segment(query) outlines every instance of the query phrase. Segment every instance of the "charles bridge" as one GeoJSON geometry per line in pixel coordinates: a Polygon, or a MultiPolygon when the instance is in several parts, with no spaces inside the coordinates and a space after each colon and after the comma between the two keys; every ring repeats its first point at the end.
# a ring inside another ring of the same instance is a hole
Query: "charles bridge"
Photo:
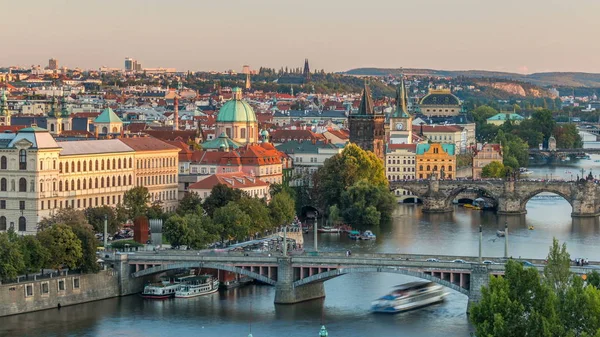
{"type": "MultiPolygon", "coordinates": [[[[481,287],[488,284],[490,275],[499,276],[504,274],[504,263],[486,264],[477,263],[478,259],[498,260],[498,258],[480,257],[412,255],[408,254],[355,254],[310,252],[289,256],[258,253],[177,251],[158,251],[154,252],[137,252],[133,254],[116,254],[112,259],[118,272],[121,296],[140,292],[146,282],[154,280],[162,273],[188,268],[204,268],[228,271],[244,275],[276,288],[274,302],[278,304],[291,304],[318,298],[325,297],[324,281],[346,274],[379,272],[401,274],[432,281],[461,293],[469,297],[469,303],[478,301],[481,295],[481,287]],[[450,262],[460,258],[467,263],[450,262]]],[[[542,273],[544,260],[528,260],[536,265],[535,267],[542,273]]],[[[590,271],[582,267],[571,267],[573,273],[584,274],[590,271]]]]}
{"type": "Polygon", "coordinates": [[[592,179],[573,181],[548,181],[514,180],[438,180],[434,178],[427,180],[414,180],[390,181],[391,190],[402,189],[407,190],[423,201],[423,211],[434,213],[449,212],[453,211],[452,202],[462,192],[475,190],[483,192],[486,196],[494,200],[498,214],[510,215],[515,214],[526,214],[526,203],[533,197],[543,192],[555,193],[569,202],[572,207],[571,217],[594,217],[600,215],[600,187],[592,179]]]}

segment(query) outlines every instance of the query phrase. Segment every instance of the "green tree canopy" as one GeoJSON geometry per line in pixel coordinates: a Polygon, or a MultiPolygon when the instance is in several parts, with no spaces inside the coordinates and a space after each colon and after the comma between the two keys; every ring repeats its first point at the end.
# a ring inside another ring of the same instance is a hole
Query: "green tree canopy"
{"type": "Polygon", "coordinates": [[[47,218],[43,218],[38,225],[38,230],[44,230],[49,227],[56,224],[64,224],[70,226],[74,226],[79,225],[83,226],[88,224],[88,220],[84,211],[79,210],[71,208],[63,208],[58,210],[55,214],[47,218]]]}
{"type": "Polygon", "coordinates": [[[277,226],[286,225],[290,224],[293,220],[296,214],[295,209],[295,201],[286,191],[282,191],[274,195],[268,206],[270,212],[271,222],[273,226],[277,226]]]}
{"type": "Polygon", "coordinates": [[[376,186],[365,180],[361,180],[349,188],[343,193],[341,198],[342,214],[346,222],[358,228],[367,228],[379,225],[383,221],[389,221],[395,203],[395,199],[391,192],[384,186],[376,186]]]}
{"type": "Polygon", "coordinates": [[[235,239],[242,240],[247,237],[250,233],[251,220],[249,215],[244,212],[235,202],[229,202],[228,204],[215,210],[213,217],[213,221],[218,232],[222,242],[235,239]]]}
{"type": "Polygon", "coordinates": [[[75,269],[81,265],[83,254],[82,244],[73,231],[70,226],[63,224],[55,224],[37,233],[37,236],[43,246],[47,248],[51,257],[50,266],[55,269],[66,267],[71,269],[75,269]]]}
{"type": "Polygon", "coordinates": [[[488,164],[482,168],[482,172],[481,176],[484,178],[502,178],[506,176],[507,170],[502,162],[496,161],[495,161],[488,164]]]}
{"type": "Polygon", "coordinates": [[[326,209],[331,205],[337,204],[341,198],[344,191],[351,186],[364,179],[374,186],[389,186],[385,175],[383,163],[373,152],[363,150],[355,144],[352,143],[347,145],[341,153],[331,157],[325,161],[324,166],[319,169],[315,175],[315,187],[321,208],[326,209]]]}
{"type": "Polygon", "coordinates": [[[47,265],[50,260],[50,256],[47,248],[42,245],[36,236],[28,235],[20,238],[19,243],[23,257],[24,263],[24,273],[32,273],[37,272],[47,265]]]}
{"type": "Polygon", "coordinates": [[[189,213],[198,213],[198,208],[202,209],[202,200],[199,195],[195,192],[187,192],[180,201],[176,211],[179,215],[183,215],[189,213]]]}
{"type": "Polygon", "coordinates": [[[0,233],[0,280],[7,280],[16,278],[25,268],[25,264],[22,250],[17,241],[11,240],[10,233],[0,233]]]}
{"type": "Polygon", "coordinates": [[[105,215],[107,218],[107,231],[110,235],[116,232],[120,229],[122,223],[118,217],[116,208],[105,205],[100,207],[90,207],[85,210],[85,215],[89,224],[92,225],[94,232],[99,233],[103,233],[105,215]]]}
{"type": "Polygon", "coordinates": [[[244,213],[245,213],[250,217],[251,221],[250,227],[249,229],[250,233],[255,233],[264,231],[272,228],[271,217],[270,219],[269,209],[264,199],[255,198],[247,196],[243,196],[236,203],[244,213]]]}
{"type": "Polygon", "coordinates": [[[215,210],[226,205],[232,201],[237,202],[242,196],[243,192],[240,190],[231,188],[226,185],[222,184],[217,184],[212,188],[211,193],[204,201],[203,206],[208,215],[213,216],[215,210]]]}
{"type": "Polygon", "coordinates": [[[219,234],[210,217],[195,213],[187,213],[183,215],[175,214],[170,216],[166,221],[164,227],[164,235],[174,248],[185,245],[194,249],[200,249],[205,248],[210,243],[214,242],[219,239],[219,234]]]}
{"type": "Polygon", "coordinates": [[[125,192],[123,199],[123,204],[128,214],[129,219],[134,219],[140,216],[147,216],[149,207],[150,197],[149,193],[147,188],[143,186],[137,186],[125,192]]]}

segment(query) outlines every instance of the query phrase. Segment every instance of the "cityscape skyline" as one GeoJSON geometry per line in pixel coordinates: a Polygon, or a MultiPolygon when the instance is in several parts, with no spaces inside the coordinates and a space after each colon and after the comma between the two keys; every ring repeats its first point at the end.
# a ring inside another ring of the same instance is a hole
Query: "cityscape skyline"
{"type": "Polygon", "coordinates": [[[161,3],[136,0],[122,2],[110,0],[101,3],[75,2],[66,0],[59,2],[33,1],[35,5],[12,2],[5,5],[5,12],[27,13],[28,25],[22,25],[23,16],[7,15],[0,25],[4,32],[19,26],[18,33],[3,37],[6,47],[0,57],[0,65],[44,65],[48,58],[55,58],[69,68],[97,69],[102,66],[122,68],[125,56],[133,57],[149,67],[174,67],[181,71],[240,70],[245,63],[257,67],[301,66],[303,58],[309,58],[312,70],[343,71],[358,67],[443,69],[452,70],[483,70],[528,73],[551,71],[600,72],[600,66],[593,60],[600,50],[596,44],[586,44],[600,27],[592,15],[600,9],[600,4],[589,0],[581,0],[577,11],[573,11],[573,4],[556,0],[519,2],[511,0],[500,3],[481,3],[475,0],[461,0],[450,3],[438,0],[393,2],[388,0],[375,0],[368,3],[331,0],[325,3],[309,0],[299,7],[272,0],[264,0],[247,3],[241,1],[200,3],[181,0],[174,0],[167,11],[161,3]]]}

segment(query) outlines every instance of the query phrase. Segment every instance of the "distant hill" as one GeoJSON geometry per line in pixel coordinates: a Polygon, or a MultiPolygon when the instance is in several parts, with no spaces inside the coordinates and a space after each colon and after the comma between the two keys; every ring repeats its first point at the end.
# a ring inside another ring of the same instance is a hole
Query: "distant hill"
{"type": "Polygon", "coordinates": [[[541,86],[580,87],[600,87],[600,74],[573,72],[558,72],[536,73],[525,75],[515,73],[478,70],[456,71],[425,69],[415,69],[407,68],[403,69],[377,68],[357,68],[345,72],[344,74],[360,76],[375,76],[398,75],[402,72],[407,75],[428,76],[453,77],[457,77],[461,76],[471,78],[490,78],[510,80],[526,82],[541,86]]]}

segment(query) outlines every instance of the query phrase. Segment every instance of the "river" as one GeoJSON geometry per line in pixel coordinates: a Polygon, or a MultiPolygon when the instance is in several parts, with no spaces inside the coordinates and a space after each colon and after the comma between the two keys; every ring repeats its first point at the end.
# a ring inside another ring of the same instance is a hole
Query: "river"
{"type": "MultiPolygon", "coordinates": [[[[273,305],[274,289],[268,286],[250,286],[193,299],[175,299],[164,301],[144,300],[137,296],[113,299],[64,308],[1,318],[0,336],[221,336],[225,337],[246,336],[251,330],[254,337],[302,337],[317,336],[321,324],[326,324],[330,336],[356,337],[373,336],[468,336],[471,330],[466,313],[467,297],[451,290],[446,302],[420,310],[397,315],[377,315],[369,313],[370,301],[390,291],[394,285],[416,280],[408,276],[379,273],[345,275],[325,282],[326,298],[295,305],[273,305]]],[[[512,257],[545,258],[554,236],[567,244],[571,256],[600,260],[600,228],[598,219],[570,219],[571,207],[566,200],[554,197],[541,197],[531,199],[527,205],[528,214],[522,216],[504,217],[488,212],[475,211],[459,207],[452,214],[423,214],[417,205],[399,205],[394,214],[393,222],[374,231],[378,236],[375,242],[352,241],[343,236],[331,234],[320,234],[320,250],[350,250],[357,252],[419,253],[453,255],[478,255],[478,227],[482,224],[484,237],[483,256],[503,256],[504,241],[495,236],[495,232],[508,222],[510,232],[509,253],[512,257]],[[530,225],[536,229],[527,230],[530,225]]],[[[567,179],[580,173],[580,169],[600,171],[600,164],[594,162],[600,155],[594,155],[591,160],[582,160],[551,167],[532,167],[532,178],[558,177],[567,179]]],[[[312,235],[307,235],[305,245],[312,248],[312,235]]]]}

